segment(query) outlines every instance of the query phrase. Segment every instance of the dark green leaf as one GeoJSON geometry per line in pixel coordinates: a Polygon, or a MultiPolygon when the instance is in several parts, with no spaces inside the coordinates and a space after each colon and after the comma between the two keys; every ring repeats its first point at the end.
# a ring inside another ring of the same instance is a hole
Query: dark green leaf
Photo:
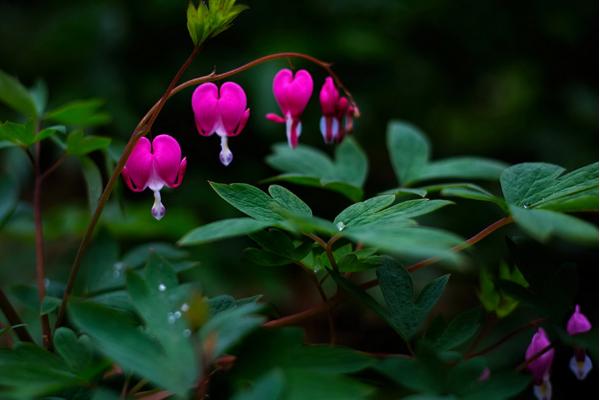
{"type": "Polygon", "coordinates": [[[236,218],[232,219],[228,219],[215,222],[201,226],[187,233],[184,237],[179,240],[178,244],[185,246],[203,244],[223,239],[246,235],[259,231],[271,225],[271,223],[249,218],[236,218]]]}
{"type": "Polygon", "coordinates": [[[81,156],[97,150],[106,149],[110,144],[111,138],[90,135],[86,135],[80,130],[76,130],[71,132],[67,138],[67,153],[81,156]]]}
{"type": "Polygon", "coordinates": [[[97,207],[99,199],[102,193],[103,187],[101,172],[91,158],[83,156],[80,159],[82,167],[82,171],[85,180],[90,211],[92,214],[97,207]]]}
{"type": "Polygon", "coordinates": [[[480,308],[469,310],[460,314],[450,321],[442,333],[433,341],[433,345],[440,350],[452,350],[470,340],[479,330],[481,326],[481,322],[480,321],[482,313],[480,308]]]}
{"type": "Polygon", "coordinates": [[[253,400],[280,399],[283,394],[285,383],[285,378],[283,372],[279,369],[274,369],[258,378],[251,388],[249,388],[237,393],[233,398],[233,400],[253,400]]]}
{"type": "Polygon", "coordinates": [[[0,70],[0,101],[16,111],[29,118],[37,117],[38,114],[35,100],[28,90],[15,78],[0,70]]]}
{"type": "Polygon", "coordinates": [[[104,124],[110,121],[110,115],[100,110],[104,102],[98,99],[91,99],[89,100],[80,100],[72,102],[50,112],[46,115],[46,119],[62,124],[74,126],[82,128],[104,124]]]}
{"type": "Polygon", "coordinates": [[[390,258],[385,258],[381,267],[377,269],[378,280],[392,320],[397,330],[405,340],[409,340],[414,336],[425,319],[442,294],[450,275],[445,275],[435,279],[422,289],[416,300],[411,276],[403,267],[390,258]]]}
{"type": "Polygon", "coordinates": [[[430,146],[424,134],[412,125],[398,121],[393,121],[388,124],[387,133],[387,145],[393,167],[397,178],[400,184],[404,186],[417,179],[427,164],[430,156],[430,146]]]}
{"type": "Polygon", "coordinates": [[[88,339],[84,336],[78,338],[74,332],[70,329],[65,327],[59,327],[54,333],[53,338],[55,351],[65,360],[73,372],[83,371],[90,366],[90,363],[92,359],[92,351],[88,342],[88,339]]]}
{"type": "Polygon", "coordinates": [[[573,242],[590,245],[595,245],[598,241],[598,230],[594,225],[574,217],[549,210],[537,209],[527,209],[511,205],[510,210],[516,223],[527,233],[541,242],[546,242],[554,235],[573,242]]]}
{"type": "Polygon", "coordinates": [[[14,211],[17,205],[19,196],[19,187],[15,179],[8,175],[0,177],[0,229],[4,223],[14,211]]]}
{"type": "Polygon", "coordinates": [[[272,198],[282,207],[288,211],[298,215],[307,216],[309,217],[312,216],[312,211],[308,205],[298,197],[290,191],[283,187],[278,185],[271,185],[268,190],[272,198]]]}
{"type": "Polygon", "coordinates": [[[422,180],[448,178],[473,179],[494,180],[498,179],[507,165],[498,161],[477,157],[456,157],[432,162],[426,165],[418,176],[418,180],[422,180]]]}
{"type": "Polygon", "coordinates": [[[62,301],[60,298],[58,298],[50,296],[46,296],[41,304],[40,315],[46,315],[56,310],[60,305],[62,301]]]}
{"type": "Polygon", "coordinates": [[[241,183],[227,184],[222,184],[211,182],[212,188],[216,191],[218,195],[234,207],[246,214],[260,221],[273,222],[278,222],[283,218],[274,210],[280,207],[278,203],[265,193],[256,187],[246,184],[241,183]]]}

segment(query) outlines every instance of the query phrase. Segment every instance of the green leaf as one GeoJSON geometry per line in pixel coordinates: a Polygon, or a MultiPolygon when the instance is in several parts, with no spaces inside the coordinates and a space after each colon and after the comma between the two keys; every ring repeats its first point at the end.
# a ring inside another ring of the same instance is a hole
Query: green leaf
{"type": "Polygon", "coordinates": [[[416,227],[405,224],[399,224],[397,220],[395,224],[373,224],[351,227],[343,231],[343,236],[366,245],[375,247],[385,252],[403,256],[409,259],[422,259],[430,257],[438,257],[447,262],[456,263],[460,262],[460,256],[451,249],[462,242],[461,238],[451,233],[438,229],[422,227],[416,227]]]}
{"type": "Polygon", "coordinates": [[[489,202],[493,203],[499,206],[502,210],[507,211],[507,207],[505,201],[501,198],[474,184],[465,183],[463,184],[452,184],[446,185],[441,189],[440,194],[445,197],[456,197],[473,200],[489,202]]]}
{"type": "Polygon", "coordinates": [[[65,361],[69,366],[71,370],[75,372],[79,371],[83,371],[89,367],[92,360],[92,351],[88,342],[88,339],[84,336],[78,338],[76,334],[71,329],[64,327],[59,327],[54,333],[53,338],[55,350],[65,361]]]}
{"type": "Polygon", "coordinates": [[[498,161],[477,157],[456,157],[430,162],[430,145],[426,137],[419,129],[412,125],[401,121],[392,121],[388,124],[387,135],[387,145],[394,171],[401,186],[407,186],[424,180],[453,178],[497,180],[507,165],[498,161]]]}
{"type": "Polygon", "coordinates": [[[390,153],[393,168],[399,182],[402,186],[409,184],[417,179],[427,164],[430,156],[430,146],[424,134],[414,126],[409,124],[398,121],[392,121],[388,124],[387,133],[387,146],[390,153]]]}
{"type": "Polygon", "coordinates": [[[367,399],[374,390],[365,384],[341,375],[328,375],[316,372],[306,369],[290,369],[285,376],[289,386],[286,398],[288,400],[325,399],[330,400],[367,399]]]}
{"type": "Polygon", "coordinates": [[[34,127],[30,120],[25,124],[16,123],[9,121],[0,124],[0,140],[8,141],[22,147],[27,147],[34,143],[35,143],[35,136],[34,127]]]}
{"type": "Polygon", "coordinates": [[[257,379],[255,383],[249,388],[235,394],[232,400],[255,400],[274,399],[278,399],[282,397],[283,392],[285,385],[285,378],[283,372],[279,369],[274,369],[266,373],[257,379]]]}
{"type": "MultiPolygon", "coordinates": [[[[140,330],[133,322],[130,315],[107,307],[87,302],[76,301],[72,299],[69,303],[69,315],[71,320],[84,332],[90,336],[97,350],[117,363],[123,368],[133,372],[161,387],[179,395],[184,396],[197,377],[197,369],[183,370],[189,366],[182,361],[188,358],[177,360],[169,356],[163,347],[158,344],[154,338],[140,330]],[[164,372],[168,369],[169,373],[164,372]]],[[[193,354],[191,347],[188,354],[193,354]]],[[[165,314],[165,325],[167,323],[165,314]]]]}
{"type": "Polygon", "coordinates": [[[71,132],[67,138],[67,151],[69,154],[82,156],[97,150],[106,149],[110,144],[111,138],[89,135],[85,135],[83,131],[79,130],[76,130],[71,132]]]}
{"type": "Polygon", "coordinates": [[[58,123],[82,128],[105,124],[111,120],[110,115],[100,110],[100,109],[105,102],[99,99],[92,99],[88,100],[82,100],[74,101],[47,113],[45,119],[53,121],[58,123]]]}
{"type": "Polygon", "coordinates": [[[19,188],[16,180],[8,174],[0,177],[0,229],[4,223],[10,216],[14,211],[18,203],[19,193],[19,188]]]}
{"type": "Polygon", "coordinates": [[[93,160],[88,157],[82,156],[80,159],[82,167],[82,172],[85,180],[90,211],[92,214],[97,207],[99,199],[102,193],[103,188],[102,177],[100,172],[93,160]]]}
{"type": "Polygon", "coordinates": [[[302,145],[293,150],[284,144],[274,146],[274,153],[267,158],[267,163],[275,169],[285,173],[267,180],[268,181],[280,180],[307,186],[313,186],[338,192],[355,201],[359,200],[363,196],[362,187],[367,176],[368,164],[366,156],[362,150],[352,138],[348,138],[335,149],[335,163],[325,154],[315,149],[302,145]]]}
{"type": "Polygon", "coordinates": [[[0,392],[0,397],[10,399],[26,399],[37,398],[60,392],[68,388],[85,384],[86,382],[71,371],[62,359],[38,346],[31,344],[21,344],[13,349],[0,349],[0,392]]]}
{"type": "Polygon", "coordinates": [[[251,217],[261,221],[274,223],[279,221],[283,218],[274,210],[281,207],[278,203],[265,193],[256,187],[244,183],[224,184],[210,182],[211,186],[218,195],[234,207],[251,217]]]}
{"type": "Polygon", "coordinates": [[[35,100],[27,89],[15,78],[0,70],[0,101],[16,111],[29,118],[33,118],[37,116],[37,109],[35,100]]]}
{"type": "Polygon", "coordinates": [[[223,239],[246,235],[259,231],[271,225],[269,222],[262,221],[249,218],[236,218],[218,221],[198,227],[184,235],[178,242],[179,245],[186,246],[203,244],[223,239]]]}
{"type": "Polygon", "coordinates": [[[435,348],[442,350],[451,350],[460,346],[472,338],[479,330],[481,326],[481,321],[480,323],[482,312],[478,307],[461,313],[451,320],[444,330],[432,343],[435,348]]]}
{"type": "Polygon", "coordinates": [[[215,360],[252,331],[262,325],[266,318],[256,314],[262,306],[255,303],[250,303],[237,307],[228,309],[218,314],[209,320],[200,330],[200,339],[205,342],[209,340],[214,344],[209,355],[215,360]]]}
{"type": "Polygon", "coordinates": [[[503,171],[507,166],[506,164],[498,161],[477,157],[455,157],[428,163],[418,175],[418,179],[422,180],[448,178],[472,179],[491,180],[495,180],[499,179],[503,171]]]}
{"type": "Polygon", "coordinates": [[[43,80],[37,80],[29,91],[30,96],[35,106],[36,111],[36,115],[40,116],[44,114],[47,105],[48,97],[48,90],[47,86],[43,80]]]}
{"type": "Polygon", "coordinates": [[[366,215],[371,215],[391,205],[395,200],[395,195],[383,195],[371,198],[364,201],[353,204],[345,209],[335,218],[334,223],[337,226],[342,228],[352,225],[355,219],[363,217],[366,215]]]}
{"type": "Polygon", "coordinates": [[[405,269],[393,260],[389,258],[385,258],[382,266],[377,269],[377,274],[381,290],[393,322],[397,330],[405,340],[411,339],[417,332],[419,328],[433,307],[437,302],[443,293],[444,289],[449,278],[448,274],[435,279],[424,288],[416,299],[411,276],[405,269]]]}
{"type": "Polygon", "coordinates": [[[540,242],[547,242],[551,237],[556,236],[577,243],[588,245],[595,245],[598,241],[598,230],[594,225],[574,217],[549,210],[537,209],[527,209],[511,205],[510,210],[515,222],[527,233],[540,242]]]}
{"type": "Polygon", "coordinates": [[[312,211],[308,205],[298,197],[290,191],[283,187],[278,185],[271,185],[268,190],[271,196],[280,206],[289,211],[295,214],[308,217],[312,216],[312,211]]]}
{"type": "Polygon", "coordinates": [[[229,28],[237,16],[249,7],[242,5],[238,5],[235,0],[209,0],[208,4],[204,1],[200,1],[198,7],[195,7],[192,1],[189,2],[187,13],[187,25],[190,36],[195,46],[200,46],[204,41],[221,33],[229,28]]]}
{"type": "Polygon", "coordinates": [[[40,315],[46,315],[56,310],[60,305],[62,301],[60,298],[49,296],[44,297],[44,298],[40,308],[40,315]]]}

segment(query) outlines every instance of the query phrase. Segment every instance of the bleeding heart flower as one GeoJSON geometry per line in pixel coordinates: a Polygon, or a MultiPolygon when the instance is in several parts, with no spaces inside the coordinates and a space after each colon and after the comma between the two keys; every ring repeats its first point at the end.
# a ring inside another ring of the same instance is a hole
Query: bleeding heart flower
{"type": "Polygon", "coordinates": [[[246,95],[241,86],[233,82],[226,82],[221,85],[220,89],[213,83],[204,83],[196,88],[192,96],[192,106],[195,118],[196,127],[200,135],[209,136],[215,133],[221,138],[221,151],[219,157],[222,164],[226,166],[230,164],[233,159],[233,155],[228,146],[228,137],[239,135],[245,126],[249,117],[250,111],[247,107],[247,102],[246,95]]]}
{"type": "MultiPolygon", "coordinates": [[[[576,347],[574,350],[574,354],[569,363],[569,367],[578,379],[582,380],[586,378],[592,368],[592,362],[591,360],[583,348],[576,347]]],[[[592,325],[586,316],[580,312],[580,306],[576,304],[574,312],[567,323],[567,332],[572,336],[578,335],[589,331],[592,329],[592,325]]]]}
{"type": "MultiPolygon", "coordinates": [[[[550,381],[550,371],[554,356],[554,349],[550,349],[529,363],[527,367],[532,374],[534,379],[534,395],[540,400],[550,400],[552,395],[552,387],[550,381]]],[[[543,329],[539,328],[532,338],[525,355],[525,359],[529,360],[538,355],[538,353],[547,348],[551,343],[543,329]]]]}
{"type": "Polygon", "coordinates": [[[313,81],[311,76],[307,70],[298,70],[295,75],[290,69],[281,69],[275,76],[273,82],[273,92],[276,100],[281,110],[283,117],[273,113],[266,114],[266,118],[274,122],[286,124],[286,134],[290,148],[295,148],[298,143],[298,139],[301,134],[302,124],[300,118],[312,94],[313,88],[313,81]]]}
{"type": "Polygon", "coordinates": [[[151,211],[154,218],[160,220],[165,214],[166,210],[161,201],[160,191],[165,185],[171,188],[176,188],[181,184],[187,165],[186,158],[181,159],[181,149],[176,139],[166,134],[162,134],[155,137],[152,142],[145,137],[141,137],[136,144],[122,171],[122,175],[127,186],[134,192],[140,192],[147,188],[153,191],[155,200],[151,211]]]}
{"type": "Polygon", "coordinates": [[[320,102],[323,115],[320,121],[320,129],[325,143],[341,142],[347,133],[350,133],[353,127],[353,118],[357,109],[355,106],[350,103],[346,97],[340,96],[332,77],[327,77],[320,91],[320,102]]]}

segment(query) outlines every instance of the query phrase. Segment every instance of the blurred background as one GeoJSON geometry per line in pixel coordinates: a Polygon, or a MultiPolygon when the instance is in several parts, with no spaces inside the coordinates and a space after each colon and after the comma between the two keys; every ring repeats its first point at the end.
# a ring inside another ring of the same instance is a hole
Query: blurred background
{"type": "MultiPolygon", "coordinates": [[[[512,163],[543,160],[572,169],[598,160],[598,2],[590,0],[475,1],[411,0],[345,0],[286,2],[272,0],[246,1],[251,8],[240,16],[232,28],[209,43],[186,74],[187,78],[208,73],[214,68],[221,73],[267,53],[298,50],[330,62],[355,97],[362,112],[353,134],[369,155],[370,169],[366,190],[367,197],[397,185],[388,158],[384,140],[387,121],[396,117],[417,125],[431,138],[434,159],[463,154],[485,156],[512,163]]],[[[74,99],[103,98],[112,122],[93,130],[94,134],[112,137],[117,152],[141,116],[157,100],[192,47],[185,25],[186,1],[161,0],[0,1],[0,67],[29,86],[41,77],[50,89],[49,109],[74,99]]],[[[148,241],[174,242],[195,226],[239,214],[213,193],[206,181],[256,183],[276,173],[263,162],[273,144],[286,140],[283,126],[267,122],[263,115],[277,110],[271,91],[271,78],[281,67],[309,68],[318,91],[325,76],[322,70],[301,60],[268,62],[233,79],[246,89],[252,117],[243,133],[230,141],[235,160],[227,169],[218,162],[219,143],[217,137],[200,137],[195,131],[190,103],[191,88],[170,100],[155,124],[154,134],[170,133],[178,137],[190,164],[182,188],[162,195],[169,212],[161,223],[150,217],[151,193],[134,194],[121,189],[123,212],[115,202],[109,206],[103,220],[103,235],[118,240],[121,252],[148,241]]],[[[192,258],[201,262],[190,279],[199,279],[208,294],[230,293],[239,296],[262,293],[285,314],[319,301],[314,289],[296,269],[268,269],[245,264],[240,255],[250,242],[242,239],[192,249],[192,258]]],[[[76,160],[70,160],[45,184],[44,209],[50,278],[63,278],[88,217],[84,183],[76,160]]],[[[19,177],[24,210],[0,232],[0,283],[31,283],[34,259],[32,222],[26,204],[32,200],[28,164],[20,154],[0,149],[1,172],[19,177]]],[[[464,201],[449,212],[440,212],[434,223],[468,237],[500,216],[492,206],[464,201]]],[[[332,217],[349,204],[343,196],[315,189],[292,187],[322,217],[332,217]]],[[[577,251],[580,261],[592,267],[580,281],[579,297],[597,308],[597,252],[577,251]]],[[[318,127],[320,109],[315,95],[305,114],[302,142],[332,153],[322,142],[318,127]]],[[[476,254],[474,265],[504,256],[502,236],[484,243],[476,254]]],[[[369,326],[379,322],[367,321],[361,329],[384,341],[393,336],[369,326]]],[[[478,302],[472,290],[461,297],[465,304],[478,302]]],[[[44,149],[49,164],[57,154],[51,144],[44,149]]],[[[13,117],[7,109],[0,107],[0,121],[13,117]]],[[[346,339],[369,346],[365,336],[346,339]]],[[[341,326],[359,323],[350,317],[340,321],[341,326]]],[[[575,253],[559,246],[562,258],[575,253]]],[[[326,323],[320,323],[314,334],[317,340],[326,323]]]]}

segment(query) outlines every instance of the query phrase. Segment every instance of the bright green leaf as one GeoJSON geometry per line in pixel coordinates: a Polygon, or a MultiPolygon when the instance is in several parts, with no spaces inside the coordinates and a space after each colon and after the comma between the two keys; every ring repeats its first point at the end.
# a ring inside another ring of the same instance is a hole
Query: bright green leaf
{"type": "Polygon", "coordinates": [[[100,110],[104,102],[99,99],[91,99],[89,100],[80,100],[69,103],[57,109],[48,112],[45,118],[52,121],[62,124],[82,128],[105,124],[111,120],[110,115],[100,110]]]}

